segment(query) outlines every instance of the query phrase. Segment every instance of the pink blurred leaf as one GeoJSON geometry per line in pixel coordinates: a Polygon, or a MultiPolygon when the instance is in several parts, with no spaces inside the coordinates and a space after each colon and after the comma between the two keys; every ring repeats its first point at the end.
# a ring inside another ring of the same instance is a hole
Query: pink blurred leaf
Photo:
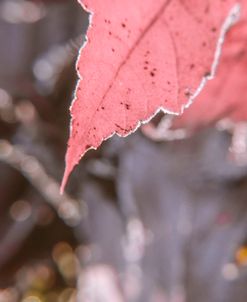
{"type": "Polygon", "coordinates": [[[219,66],[214,80],[209,82],[206,89],[201,93],[192,106],[185,110],[183,115],[174,119],[173,126],[175,128],[186,128],[192,130],[211,124],[213,124],[223,119],[227,118],[234,122],[247,121],[247,55],[247,7],[243,6],[241,10],[242,12],[240,21],[228,31],[223,48],[219,66]]]}

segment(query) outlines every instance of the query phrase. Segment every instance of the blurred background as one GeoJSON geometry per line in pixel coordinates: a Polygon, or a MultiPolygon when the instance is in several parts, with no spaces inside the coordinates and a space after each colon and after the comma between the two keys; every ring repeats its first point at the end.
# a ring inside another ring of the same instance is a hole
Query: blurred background
{"type": "Polygon", "coordinates": [[[230,150],[232,133],[211,128],[204,129],[184,139],[171,141],[153,141],[140,131],[124,139],[114,137],[108,141],[97,151],[90,151],[73,173],[64,196],[59,196],[59,187],[64,167],[64,158],[69,128],[69,107],[76,81],[75,62],[78,49],[83,42],[89,18],[75,0],[0,0],[0,230],[0,302],[223,302],[247,302],[247,160],[238,161],[230,150]]]}

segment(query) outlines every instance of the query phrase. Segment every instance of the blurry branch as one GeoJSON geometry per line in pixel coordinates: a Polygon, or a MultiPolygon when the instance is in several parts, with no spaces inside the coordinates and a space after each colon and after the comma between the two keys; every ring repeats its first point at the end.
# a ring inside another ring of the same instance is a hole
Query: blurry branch
{"type": "Polygon", "coordinates": [[[20,171],[21,174],[29,180],[29,181],[45,199],[47,203],[51,205],[57,212],[59,216],[67,225],[71,226],[75,226],[79,223],[81,219],[87,215],[87,208],[86,203],[80,202],[80,207],[77,201],[66,194],[62,195],[62,197],[59,193],[59,184],[45,172],[45,170],[37,159],[31,156],[26,154],[18,147],[11,144],[6,140],[0,140],[0,161],[1,161],[20,171]]]}
{"type": "MultiPolygon", "coordinates": [[[[34,63],[33,68],[33,73],[35,77],[38,90],[44,93],[50,92],[49,93],[56,92],[57,88],[57,84],[63,79],[62,73],[65,71],[67,66],[72,66],[74,75],[77,75],[74,66],[74,61],[77,56],[78,50],[83,43],[84,40],[82,36],[80,36],[73,39],[71,39],[65,43],[60,45],[56,45],[52,47],[46,52],[39,56],[34,63]]],[[[70,79],[71,83],[74,87],[74,80],[70,79]]],[[[70,86],[66,83],[65,89],[70,86]]]]}
{"type": "Polygon", "coordinates": [[[246,165],[247,163],[247,123],[245,122],[234,122],[227,118],[225,118],[221,120],[216,124],[218,130],[222,131],[226,131],[230,133],[232,136],[231,145],[229,149],[231,158],[232,159],[234,160],[236,164],[241,165],[246,165]]]}
{"type": "Polygon", "coordinates": [[[247,161],[247,124],[244,122],[239,122],[241,123],[236,123],[233,129],[232,142],[230,149],[230,152],[233,154],[234,158],[238,164],[242,165],[246,165],[247,161]]]}
{"type": "Polygon", "coordinates": [[[164,115],[166,116],[163,116],[157,127],[150,122],[142,126],[141,129],[144,135],[145,135],[149,138],[154,141],[165,141],[178,140],[186,138],[189,134],[183,129],[179,129],[173,130],[175,129],[170,129],[172,122],[173,116],[168,115],[164,115]]]}
{"type": "Polygon", "coordinates": [[[126,230],[123,247],[125,262],[126,262],[124,278],[125,286],[125,295],[127,296],[128,300],[132,301],[136,300],[140,297],[142,289],[143,279],[143,272],[142,265],[143,257],[145,253],[146,245],[148,244],[143,223],[139,217],[129,218],[126,224],[126,230]],[[134,284],[134,286],[130,286],[130,284],[134,284]]]}
{"type": "Polygon", "coordinates": [[[34,227],[36,223],[34,219],[30,218],[22,222],[14,222],[8,230],[3,238],[1,238],[0,260],[0,269],[17,253],[22,245],[24,240],[28,237],[33,230],[34,227]]]}
{"type": "MultiPolygon", "coordinates": [[[[0,161],[4,162],[20,172],[25,177],[29,180],[29,181],[44,198],[46,202],[52,206],[56,211],[58,215],[64,222],[70,226],[74,226],[78,224],[82,218],[87,215],[87,204],[80,200],[80,208],[78,201],[65,194],[62,197],[59,192],[59,185],[53,178],[48,175],[40,162],[36,158],[25,153],[21,148],[21,146],[12,145],[9,141],[1,139],[0,142],[0,161]]],[[[14,104],[9,94],[0,88],[0,119],[8,123],[18,122],[26,129],[36,133],[38,136],[40,122],[39,122],[38,113],[32,103],[27,100],[23,100],[17,104],[14,104]]]]}

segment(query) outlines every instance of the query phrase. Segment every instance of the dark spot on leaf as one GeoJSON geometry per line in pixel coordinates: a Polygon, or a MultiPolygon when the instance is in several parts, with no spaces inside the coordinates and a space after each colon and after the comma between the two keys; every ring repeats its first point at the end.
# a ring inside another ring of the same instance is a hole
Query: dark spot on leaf
{"type": "Polygon", "coordinates": [[[126,130],[119,125],[115,123],[115,126],[121,130],[124,131],[126,130]]]}
{"type": "Polygon", "coordinates": [[[111,52],[115,52],[115,49],[114,48],[110,49],[113,51],[111,52]]]}
{"type": "Polygon", "coordinates": [[[125,104],[125,107],[128,111],[130,109],[130,105],[129,104],[125,104]]]}
{"type": "Polygon", "coordinates": [[[124,28],[127,26],[125,25],[127,24],[123,23],[120,25],[124,28]]]}
{"type": "Polygon", "coordinates": [[[150,54],[150,50],[149,52],[148,49],[144,55],[146,57],[150,54]]]}
{"type": "Polygon", "coordinates": [[[211,30],[212,32],[216,32],[217,28],[216,30],[216,27],[212,27],[211,30]]]}
{"type": "Polygon", "coordinates": [[[190,67],[191,70],[194,69],[195,65],[193,64],[191,64],[190,67]]]}
{"type": "Polygon", "coordinates": [[[184,91],[185,96],[188,98],[192,96],[193,95],[192,91],[188,88],[184,91]]]}
{"type": "Polygon", "coordinates": [[[87,149],[91,148],[91,145],[86,145],[85,148],[87,149]]]}
{"type": "Polygon", "coordinates": [[[100,108],[103,110],[106,108],[103,106],[100,108]]]}
{"type": "Polygon", "coordinates": [[[205,8],[204,13],[207,14],[208,14],[210,9],[210,5],[207,5],[205,8]]]}
{"type": "Polygon", "coordinates": [[[155,75],[155,74],[152,70],[150,73],[151,78],[152,77],[156,76],[155,75]]]}
{"type": "Polygon", "coordinates": [[[240,60],[238,59],[242,59],[245,55],[246,54],[245,50],[242,49],[242,50],[237,53],[236,58],[236,59],[240,60]]]}

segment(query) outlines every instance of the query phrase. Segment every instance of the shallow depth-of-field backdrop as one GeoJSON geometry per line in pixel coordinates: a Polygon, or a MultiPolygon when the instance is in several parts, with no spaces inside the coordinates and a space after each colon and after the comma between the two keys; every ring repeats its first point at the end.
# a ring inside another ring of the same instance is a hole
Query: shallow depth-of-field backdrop
{"type": "Polygon", "coordinates": [[[247,166],[245,161],[237,162],[229,150],[232,138],[230,133],[208,127],[185,139],[166,142],[154,142],[139,131],[125,139],[114,137],[107,142],[97,151],[90,151],[73,173],[64,196],[59,195],[59,188],[64,168],[64,158],[69,129],[69,107],[77,78],[74,66],[78,50],[83,41],[89,18],[75,0],[51,1],[0,0],[0,235],[0,302],[218,302],[247,302],[247,166]]]}

